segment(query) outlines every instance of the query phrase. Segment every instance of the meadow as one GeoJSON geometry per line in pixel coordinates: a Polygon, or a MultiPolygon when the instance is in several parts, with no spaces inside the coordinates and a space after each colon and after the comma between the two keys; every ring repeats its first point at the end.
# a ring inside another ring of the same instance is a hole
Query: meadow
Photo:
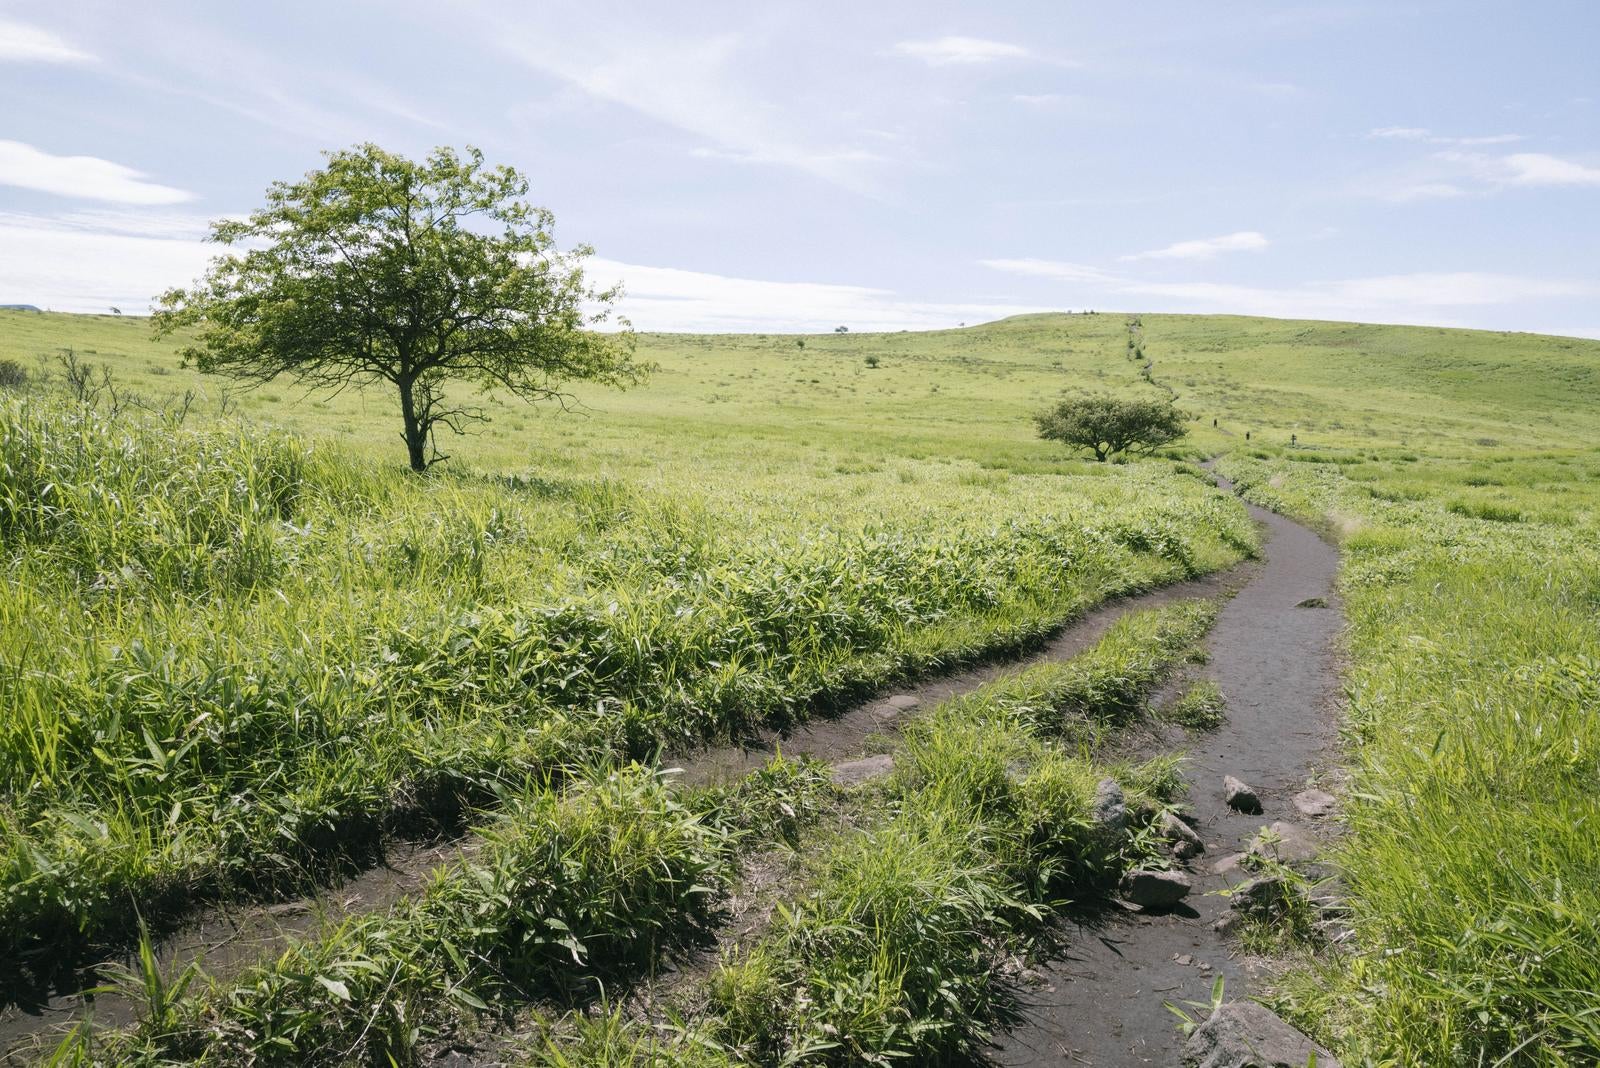
{"type": "MultiPolygon", "coordinates": [[[[1218,317],[1031,316],[941,333],[640,337],[640,354],[660,366],[649,385],[627,393],[583,391],[588,411],[561,415],[488,400],[495,422],[426,480],[405,473],[389,396],[306,397],[272,385],[243,394],[184,370],[139,320],[0,312],[0,349],[32,382],[0,393],[0,537],[8,562],[0,604],[0,954],[28,981],[136,939],[139,922],[172,923],[208,900],[295,893],[369,863],[393,837],[484,833],[489,854],[397,912],[338,929],[238,982],[153,1002],[136,1034],[71,1056],[244,1063],[264,1033],[283,1063],[403,1060],[449,1018],[499,1012],[549,996],[564,935],[496,903],[563,870],[574,898],[534,906],[594,953],[580,986],[637,970],[707,923],[754,837],[815,837],[792,918],[709,977],[688,1045],[663,1049],[619,1016],[572,1018],[526,1055],[537,1063],[767,1062],[865,1063],[898,1052],[949,1060],[975,1048],[999,1013],[987,952],[1024,937],[1060,897],[1091,893],[1145,846],[1042,830],[1081,827],[1103,766],[1094,738],[1069,724],[1119,721],[1197,633],[1179,612],[1170,647],[1147,635],[1075,668],[1105,682],[1032,677],[1025,695],[990,694],[929,714],[871,819],[816,831],[815,813],[851,808],[805,766],[782,762],[742,784],[686,796],[660,785],[658,753],[824,712],[900,679],[1023,648],[1101,599],[1230,566],[1255,544],[1246,515],[1184,462],[1216,454],[1252,499],[1318,524],[1346,553],[1341,589],[1350,613],[1347,832],[1338,857],[1358,933],[1351,953],[1305,952],[1276,988],[1277,1004],[1355,1064],[1582,1063],[1600,1051],[1597,810],[1600,692],[1600,343],[1529,335],[1218,317]],[[1030,413],[1075,387],[1148,394],[1143,363],[1197,417],[1192,436],[1162,459],[1090,464],[1034,437],[1030,413]],[[76,402],[60,380],[61,349],[113,372],[125,410],[76,402]],[[888,921],[862,907],[888,885],[912,888],[888,921]],[[932,967],[950,970],[955,987],[929,991],[912,980],[932,967]]],[[[1154,813],[1177,800],[1171,768],[1121,769],[1154,813]]]]}

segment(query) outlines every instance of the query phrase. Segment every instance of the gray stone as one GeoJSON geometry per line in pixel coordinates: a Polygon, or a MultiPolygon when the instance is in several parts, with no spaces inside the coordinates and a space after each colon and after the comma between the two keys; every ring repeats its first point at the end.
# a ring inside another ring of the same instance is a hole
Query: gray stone
{"type": "Polygon", "coordinates": [[[904,711],[916,708],[922,703],[920,698],[907,694],[896,694],[886,699],[885,703],[895,709],[904,711]]]}
{"type": "Polygon", "coordinates": [[[1297,793],[1293,799],[1293,803],[1298,811],[1309,817],[1318,818],[1333,814],[1337,808],[1337,799],[1325,791],[1313,788],[1297,793]]]}
{"type": "Polygon", "coordinates": [[[1101,780],[1096,789],[1092,817],[1095,825],[1104,831],[1119,834],[1126,830],[1128,823],[1128,814],[1124,792],[1116,780],[1109,778],[1101,780]]]}
{"type": "Polygon", "coordinates": [[[1184,1047],[1184,1064],[1190,1068],[1304,1068],[1313,1064],[1318,1068],[1342,1068],[1333,1055],[1258,1003],[1240,1001],[1223,1003],[1191,1034],[1184,1047]]]}
{"type": "Polygon", "coordinates": [[[1246,854],[1242,853],[1234,853],[1220,859],[1211,865],[1211,869],[1214,874],[1225,874],[1232,871],[1238,870],[1241,866],[1246,854]]]}
{"type": "Polygon", "coordinates": [[[1205,852],[1204,842],[1191,826],[1169,810],[1161,815],[1158,828],[1161,835],[1170,845],[1173,855],[1181,859],[1188,859],[1205,852]]]}
{"type": "Polygon", "coordinates": [[[846,787],[855,786],[888,775],[893,769],[893,757],[889,754],[881,754],[834,765],[831,774],[833,784],[846,787]]]}
{"type": "Polygon", "coordinates": [[[1273,915],[1282,911],[1292,891],[1288,883],[1282,876],[1267,875],[1254,878],[1238,885],[1230,892],[1230,904],[1233,909],[1243,913],[1273,915]]]}
{"type": "Polygon", "coordinates": [[[1123,897],[1133,904],[1146,908],[1164,908],[1174,906],[1191,892],[1192,884],[1188,876],[1181,872],[1150,869],[1135,869],[1124,876],[1121,887],[1123,897]]]}
{"type": "Polygon", "coordinates": [[[1225,801],[1233,809],[1248,814],[1260,814],[1262,810],[1261,802],[1253,789],[1241,780],[1233,776],[1224,776],[1223,787],[1225,801]]]}
{"type": "Polygon", "coordinates": [[[1300,864],[1312,860],[1319,851],[1319,843],[1309,831],[1293,823],[1276,821],[1257,835],[1247,850],[1250,854],[1292,865],[1300,864]]]}

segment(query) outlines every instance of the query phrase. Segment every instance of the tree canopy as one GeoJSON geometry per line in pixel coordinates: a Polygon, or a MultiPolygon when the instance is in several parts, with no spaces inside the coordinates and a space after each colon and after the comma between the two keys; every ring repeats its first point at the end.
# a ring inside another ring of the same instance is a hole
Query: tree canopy
{"type": "Polygon", "coordinates": [[[1187,415],[1167,400],[1127,400],[1104,395],[1087,395],[1066,400],[1035,416],[1040,437],[1091,450],[1100,462],[1117,453],[1148,453],[1185,435],[1187,415]]]}
{"type": "Polygon", "coordinates": [[[564,254],[555,247],[551,212],[527,203],[528,180],[509,166],[487,167],[479,150],[438,148],[420,163],[367,144],[326,155],[326,165],[298,181],[273,183],[264,206],[244,219],[214,222],[209,239],[238,250],[214,260],[196,286],[164,293],[154,319],[158,337],[192,326],[195,337],[181,355],[200,370],[262,383],[284,375],[309,388],[333,390],[386,382],[398,390],[410,467],[419,472],[444,459],[434,438],[440,425],[458,433],[487,415],[446,388],[448,382],[509,393],[525,400],[572,403],[564,383],[582,380],[622,387],[638,382],[649,369],[634,360],[634,337],[625,320],[603,333],[621,291],[586,286],[582,261],[593,252],[585,245],[564,254]]]}

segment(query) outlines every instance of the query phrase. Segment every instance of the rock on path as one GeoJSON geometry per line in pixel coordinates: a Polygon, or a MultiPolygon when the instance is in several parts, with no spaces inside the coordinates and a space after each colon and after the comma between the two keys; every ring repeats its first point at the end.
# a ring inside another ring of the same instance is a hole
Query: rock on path
{"type": "Polygon", "coordinates": [[[1235,776],[1229,775],[1223,778],[1224,799],[1230,808],[1248,814],[1260,814],[1263,810],[1261,802],[1255,790],[1235,776]]]}
{"type": "Polygon", "coordinates": [[[1241,1001],[1223,1003],[1191,1034],[1184,1048],[1184,1064],[1190,1068],[1304,1068],[1313,1063],[1319,1068],[1341,1068],[1340,1063],[1333,1055],[1258,1003],[1241,1001]]]}

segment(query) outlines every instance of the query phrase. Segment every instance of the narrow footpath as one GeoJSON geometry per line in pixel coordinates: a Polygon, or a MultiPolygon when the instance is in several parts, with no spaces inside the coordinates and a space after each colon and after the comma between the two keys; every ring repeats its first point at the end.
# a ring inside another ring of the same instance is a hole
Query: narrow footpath
{"type": "Polygon", "coordinates": [[[1217,730],[1192,736],[1185,745],[1191,807],[1206,851],[1189,864],[1195,887],[1182,905],[1165,914],[1116,909],[1069,921],[1061,940],[1066,955],[1042,970],[1042,982],[1026,995],[1022,1022],[996,1042],[995,1063],[1016,1068],[1047,1065],[1174,1066],[1182,1063],[1183,1034],[1165,1003],[1208,1002],[1216,975],[1224,976],[1226,999],[1237,1002],[1251,993],[1252,967],[1212,925],[1231,909],[1220,892],[1247,879],[1236,860],[1265,826],[1282,821],[1314,843],[1322,829],[1294,800],[1334,750],[1340,681],[1338,639],[1343,622],[1334,587],[1339,561],[1337,551],[1304,526],[1259,507],[1248,507],[1263,529],[1263,562],[1249,571],[1246,583],[1224,608],[1205,643],[1211,657],[1204,674],[1219,686],[1227,703],[1227,721],[1217,730]],[[1235,776],[1251,786],[1261,800],[1261,814],[1248,816],[1229,807],[1224,798],[1223,776],[1235,776]]]}
{"type": "MultiPolygon", "coordinates": [[[[766,732],[743,744],[695,750],[662,763],[682,771],[677,780],[688,786],[730,781],[762,766],[777,752],[841,764],[870,752],[877,740],[893,735],[908,716],[1005,674],[1044,661],[1069,659],[1093,645],[1118,620],[1129,613],[1186,598],[1216,596],[1243,583],[1256,565],[1247,563],[1228,571],[1108,600],[1071,621],[1034,653],[1018,658],[999,658],[972,668],[935,675],[832,716],[816,716],[790,733],[766,732]]],[[[419,892],[436,868],[471,856],[477,847],[473,837],[425,846],[396,843],[384,864],[302,898],[274,904],[246,903],[205,909],[155,947],[159,967],[168,977],[197,962],[209,977],[223,982],[331,924],[359,914],[387,910],[419,892]]],[[[42,1051],[53,1047],[90,1009],[87,999],[74,993],[42,991],[29,1003],[0,1006],[0,1065],[33,1063],[42,1051]]],[[[92,1007],[96,1028],[131,1024],[139,1010],[135,1001],[118,993],[101,994],[92,1007]]],[[[83,985],[92,985],[95,976],[88,974],[83,985]]]]}

